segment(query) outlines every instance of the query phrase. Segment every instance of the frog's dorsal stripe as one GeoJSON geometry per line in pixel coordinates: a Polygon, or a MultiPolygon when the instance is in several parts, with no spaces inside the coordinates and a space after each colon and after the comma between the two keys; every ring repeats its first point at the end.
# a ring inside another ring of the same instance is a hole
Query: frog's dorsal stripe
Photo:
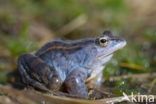
{"type": "Polygon", "coordinates": [[[57,41],[53,41],[46,44],[40,49],[36,52],[36,55],[39,56],[45,53],[53,50],[57,50],[68,51],[69,52],[70,51],[71,52],[81,49],[86,46],[89,45],[93,45],[95,43],[95,39],[83,39],[85,40],[70,41],[60,41],[62,40],[57,41]]]}

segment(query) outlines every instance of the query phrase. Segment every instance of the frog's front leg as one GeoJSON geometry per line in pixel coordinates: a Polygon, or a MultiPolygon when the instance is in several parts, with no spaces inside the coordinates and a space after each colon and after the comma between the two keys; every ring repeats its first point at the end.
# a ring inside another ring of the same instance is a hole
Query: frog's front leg
{"type": "Polygon", "coordinates": [[[65,82],[65,88],[68,93],[72,95],[76,95],[76,96],[84,98],[88,98],[88,90],[85,84],[85,81],[87,77],[87,73],[85,69],[81,68],[82,69],[77,69],[72,71],[68,76],[65,81],[64,84],[65,82]]]}
{"type": "Polygon", "coordinates": [[[57,76],[57,72],[54,69],[50,67],[42,60],[38,57],[31,54],[25,54],[21,56],[20,57],[18,60],[18,67],[19,73],[21,76],[22,82],[27,85],[32,86],[37,89],[45,91],[49,91],[49,89],[55,90],[59,88],[60,88],[62,82],[58,75],[57,76]]]}

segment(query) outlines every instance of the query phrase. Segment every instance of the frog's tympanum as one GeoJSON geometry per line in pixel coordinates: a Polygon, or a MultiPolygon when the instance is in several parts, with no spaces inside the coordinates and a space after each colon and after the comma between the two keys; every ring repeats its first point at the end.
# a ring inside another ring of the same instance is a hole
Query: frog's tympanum
{"type": "Polygon", "coordinates": [[[40,90],[47,91],[49,90],[54,91],[59,90],[63,88],[67,93],[85,98],[89,97],[88,96],[88,90],[86,86],[86,82],[96,78],[97,83],[102,77],[102,72],[105,65],[112,57],[113,53],[119,49],[124,47],[126,45],[126,41],[123,39],[118,38],[113,36],[111,32],[109,31],[104,31],[104,33],[98,37],[96,38],[91,38],[75,41],[63,41],[59,40],[50,42],[46,44],[34,54],[25,54],[19,57],[18,62],[18,69],[21,76],[21,79],[23,83],[29,86],[31,86],[40,90]]]}

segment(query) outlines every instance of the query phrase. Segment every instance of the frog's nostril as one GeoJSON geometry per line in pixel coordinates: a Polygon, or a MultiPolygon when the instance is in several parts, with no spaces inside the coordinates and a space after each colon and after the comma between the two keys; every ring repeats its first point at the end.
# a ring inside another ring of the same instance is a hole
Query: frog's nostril
{"type": "Polygon", "coordinates": [[[127,44],[126,40],[122,39],[117,39],[115,43],[117,45],[115,46],[119,48],[118,49],[122,48],[127,44]]]}

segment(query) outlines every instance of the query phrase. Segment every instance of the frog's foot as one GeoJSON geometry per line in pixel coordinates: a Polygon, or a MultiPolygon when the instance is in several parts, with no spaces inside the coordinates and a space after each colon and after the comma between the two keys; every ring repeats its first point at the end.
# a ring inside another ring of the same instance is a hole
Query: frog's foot
{"type": "Polygon", "coordinates": [[[29,54],[25,54],[21,56],[18,60],[18,69],[21,76],[22,82],[27,85],[30,86],[32,86],[37,89],[44,91],[49,91],[48,87],[49,89],[49,87],[53,88],[51,87],[57,87],[58,89],[58,86],[57,85],[60,85],[60,81],[61,82],[59,78],[57,78],[56,73],[55,75],[54,70],[50,69],[50,67],[39,58],[36,56],[29,54]],[[56,83],[51,83],[53,82],[57,82],[57,84],[56,83]],[[56,86],[51,86],[53,84],[56,86]]]}
{"type": "Polygon", "coordinates": [[[88,90],[85,84],[85,80],[87,77],[87,75],[85,71],[84,73],[85,69],[81,68],[83,69],[78,70],[80,69],[77,70],[77,69],[71,72],[70,75],[66,78],[65,83],[65,89],[69,94],[79,96],[81,98],[88,98],[88,90]]]}

